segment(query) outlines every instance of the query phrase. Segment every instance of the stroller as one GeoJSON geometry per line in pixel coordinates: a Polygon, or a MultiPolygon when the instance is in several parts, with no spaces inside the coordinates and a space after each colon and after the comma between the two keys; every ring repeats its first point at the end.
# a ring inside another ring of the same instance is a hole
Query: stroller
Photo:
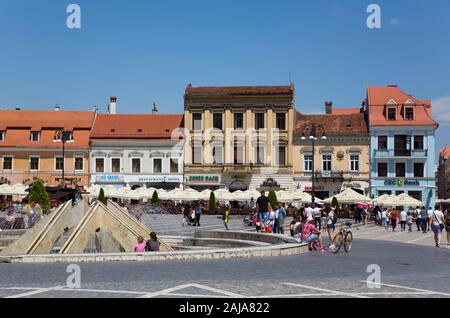
{"type": "Polygon", "coordinates": [[[195,225],[196,218],[195,213],[193,210],[189,215],[188,221],[188,225],[193,226],[195,225]]]}

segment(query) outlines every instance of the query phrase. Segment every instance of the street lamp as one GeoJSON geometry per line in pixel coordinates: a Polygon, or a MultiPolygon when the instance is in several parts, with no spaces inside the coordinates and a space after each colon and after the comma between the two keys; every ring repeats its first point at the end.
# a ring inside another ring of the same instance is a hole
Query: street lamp
{"type": "Polygon", "coordinates": [[[64,188],[65,186],[65,143],[73,143],[72,132],[72,131],[62,129],[55,131],[53,143],[54,142],[62,142],[62,177],[64,188]]]}
{"type": "Polygon", "coordinates": [[[307,137],[304,132],[302,133],[301,140],[306,141],[308,138],[312,143],[312,196],[312,205],[314,205],[315,201],[315,142],[319,140],[319,136],[321,140],[326,140],[327,138],[326,136],[322,125],[316,125],[314,124],[308,129],[309,133],[307,137]]]}

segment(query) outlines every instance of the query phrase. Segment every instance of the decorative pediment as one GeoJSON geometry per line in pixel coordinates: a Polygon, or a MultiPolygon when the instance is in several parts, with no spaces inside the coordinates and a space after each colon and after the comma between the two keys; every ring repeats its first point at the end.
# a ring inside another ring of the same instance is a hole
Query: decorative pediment
{"type": "Polygon", "coordinates": [[[356,147],[350,147],[352,148],[348,149],[347,153],[360,154],[362,153],[362,150],[360,148],[356,147]]]}
{"type": "Polygon", "coordinates": [[[321,147],[319,151],[321,154],[324,153],[334,153],[334,148],[330,146],[325,146],[327,147],[321,147]]]}
{"type": "Polygon", "coordinates": [[[411,99],[407,99],[404,103],[404,105],[415,105],[415,104],[411,99]]]}
{"type": "Polygon", "coordinates": [[[111,152],[107,155],[110,157],[122,157],[123,155],[123,153],[122,152],[118,152],[114,151],[116,152],[111,152]]]}
{"type": "Polygon", "coordinates": [[[128,156],[129,158],[133,157],[137,157],[142,158],[143,156],[143,154],[139,152],[131,152],[131,154],[130,152],[128,156]]]}
{"type": "Polygon", "coordinates": [[[150,154],[150,158],[159,157],[157,158],[162,158],[166,156],[167,155],[163,152],[159,151],[152,151],[150,154]]]}
{"type": "Polygon", "coordinates": [[[301,147],[300,153],[303,154],[312,154],[313,152],[313,148],[311,147],[303,147],[302,149],[301,147]]]}
{"type": "Polygon", "coordinates": [[[107,153],[99,151],[94,151],[91,155],[91,157],[107,157],[107,153]]]}
{"type": "Polygon", "coordinates": [[[387,105],[398,105],[398,104],[394,99],[390,99],[387,103],[387,105]]]}

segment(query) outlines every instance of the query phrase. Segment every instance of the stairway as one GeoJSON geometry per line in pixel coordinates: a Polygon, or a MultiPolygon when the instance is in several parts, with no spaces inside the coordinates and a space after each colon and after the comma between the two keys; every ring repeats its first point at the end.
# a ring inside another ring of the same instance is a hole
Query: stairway
{"type": "Polygon", "coordinates": [[[2,230],[0,233],[0,253],[8,246],[14,242],[27,231],[25,230],[2,230]]]}
{"type": "Polygon", "coordinates": [[[252,177],[249,187],[251,189],[259,189],[263,183],[265,181],[269,178],[273,179],[279,184],[281,189],[283,189],[287,191],[292,191],[294,186],[293,176],[290,174],[254,174],[252,177]]]}

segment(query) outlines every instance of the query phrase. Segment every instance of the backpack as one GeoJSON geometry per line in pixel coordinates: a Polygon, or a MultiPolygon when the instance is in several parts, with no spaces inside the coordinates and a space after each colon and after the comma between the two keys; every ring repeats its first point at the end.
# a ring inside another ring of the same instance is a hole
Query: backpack
{"type": "Polygon", "coordinates": [[[333,214],[332,223],[335,224],[337,223],[338,217],[337,219],[337,214],[335,211],[333,214]]]}

